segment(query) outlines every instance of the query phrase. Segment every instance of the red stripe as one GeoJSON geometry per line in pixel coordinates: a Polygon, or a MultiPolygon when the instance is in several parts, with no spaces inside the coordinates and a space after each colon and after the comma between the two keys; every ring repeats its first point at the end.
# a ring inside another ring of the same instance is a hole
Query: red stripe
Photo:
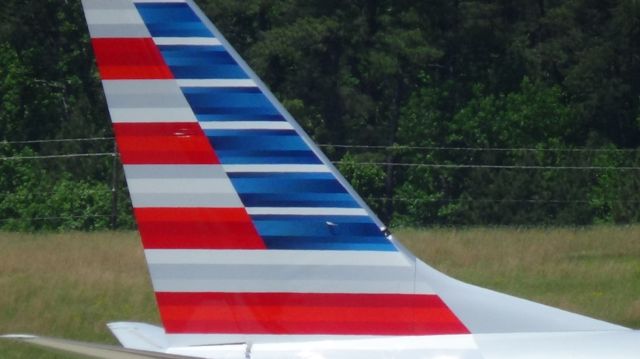
{"type": "Polygon", "coordinates": [[[127,79],[170,79],[174,77],[165,63],[159,50],[151,38],[93,38],[92,42],[100,73],[103,80],[127,79]]]}
{"type": "Polygon", "coordinates": [[[204,133],[198,124],[194,122],[187,122],[183,123],[114,123],[114,129],[119,150],[124,164],[219,164],[218,158],[204,133]]]}
{"type": "Polygon", "coordinates": [[[160,292],[156,294],[165,329],[169,333],[231,333],[254,334],[318,334],[341,335],[416,335],[439,334],[467,334],[468,330],[437,295],[382,294],[264,293],[176,293],[160,292]]]}
{"type": "Polygon", "coordinates": [[[142,240],[145,249],[266,249],[264,243],[258,234],[249,216],[244,208],[135,208],[134,210],[142,240]]]}

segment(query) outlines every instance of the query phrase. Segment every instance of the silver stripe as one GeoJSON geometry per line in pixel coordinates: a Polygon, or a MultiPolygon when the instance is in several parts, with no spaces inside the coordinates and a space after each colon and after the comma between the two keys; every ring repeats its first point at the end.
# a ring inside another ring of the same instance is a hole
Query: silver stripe
{"type": "Polygon", "coordinates": [[[222,129],[237,130],[247,129],[266,130],[290,130],[294,128],[286,121],[202,121],[200,124],[201,128],[205,130],[218,130],[222,129]]]}
{"type": "Polygon", "coordinates": [[[130,192],[133,207],[138,208],[168,207],[187,208],[199,208],[203,207],[218,208],[239,208],[243,207],[242,203],[235,193],[169,193],[140,193],[130,192]]]}
{"type": "Polygon", "coordinates": [[[255,87],[257,86],[254,80],[250,79],[180,79],[176,81],[180,87],[255,87]]]}
{"type": "Polygon", "coordinates": [[[220,165],[125,165],[124,168],[128,178],[134,179],[141,178],[185,178],[189,179],[200,178],[228,178],[220,165]]]}
{"type": "Polygon", "coordinates": [[[237,208],[242,207],[242,203],[230,181],[219,165],[209,166],[141,165],[128,165],[124,167],[133,206],[137,208],[148,207],[230,207],[237,208]]]}
{"type": "Polygon", "coordinates": [[[325,165],[306,165],[302,164],[272,165],[266,164],[268,165],[223,165],[224,170],[229,173],[243,172],[264,173],[310,173],[331,172],[325,165]]]}
{"type": "Polygon", "coordinates": [[[110,116],[113,123],[136,123],[159,122],[197,122],[197,119],[190,108],[117,108],[109,107],[110,116]]]}
{"type": "Polygon", "coordinates": [[[150,36],[145,25],[141,24],[127,24],[125,25],[88,25],[91,38],[146,38],[150,36]]]}
{"type": "Polygon", "coordinates": [[[88,23],[92,25],[109,25],[144,24],[138,12],[135,8],[128,8],[108,9],[89,9],[85,10],[85,16],[88,23]]]}
{"type": "Polygon", "coordinates": [[[213,37],[154,37],[153,39],[156,45],[206,45],[215,46],[220,45],[220,41],[213,37]]]}
{"type": "MultiPolygon", "coordinates": [[[[311,355],[305,356],[299,353],[344,353],[338,357],[378,359],[398,357],[398,348],[403,348],[407,358],[436,359],[458,358],[463,359],[479,359],[483,358],[477,351],[478,346],[472,335],[452,335],[406,336],[344,335],[284,335],[262,334],[167,334],[166,338],[174,349],[168,349],[170,353],[186,355],[199,353],[181,352],[183,348],[195,349],[204,343],[211,345],[234,343],[253,343],[253,351],[263,359],[300,358],[317,358],[311,355]],[[358,353],[354,348],[362,348],[358,353]],[[478,354],[473,356],[472,351],[478,354]],[[461,350],[466,352],[455,352],[461,350]]],[[[325,356],[316,356],[320,358],[325,356]]]]}
{"type": "Polygon", "coordinates": [[[384,267],[409,267],[414,264],[399,252],[363,251],[348,251],[326,250],[321,251],[309,250],[193,250],[179,249],[175,250],[157,249],[146,249],[145,254],[147,262],[151,264],[212,264],[227,265],[232,264],[241,266],[246,264],[263,265],[274,265],[283,264],[303,266],[307,265],[316,266],[322,265],[329,266],[339,265],[362,266],[369,266],[373,264],[384,267]]]}
{"type": "MultiPolygon", "coordinates": [[[[373,265],[369,266],[331,266],[321,265],[317,266],[281,265],[196,265],[149,264],[149,269],[155,291],[164,292],[287,292],[310,293],[383,293],[414,294],[414,267],[385,267],[373,265]]],[[[432,294],[432,290],[421,294],[432,294]]]]}
{"type": "Polygon", "coordinates": [[[175,80],[105,80],[103,83],[106,97],[110,107],[117,108],[189,108],[189,104],[177,84],[175,80]]]}
{"type": "Polygon", "coordinates": [[[83,8],[88,10],[103,9],[111,10],[116,9],[134,9],[135,11],[135,7],[130,0],[81,0],[83,8]]]}
{"type": "Polygon", "coordinates": [[[83,0],[82,3],[91,38],[104,38],[108,37],[117,38],[128,38],[151,37],[142,19],[132,3],[128,0],[83,0]]]}
{"type": "Polygon", "coordinates": [[[198,122],[192,110],[175,80],[104,80],[103,85],[112,121],[116,123],[125,122],[198,122]]]}
{"type": "Polygon", "coordinates": [[[133,0],[134,3],[184,3],[187,1],[183,0],[133,0]]]}
{"type": "Polygon", "coordinates": [[[363,208],[326,208],[304,207],[248,207],[247,212],[251,215],[340,215],[367,216],[368,214],[363,208]]]}

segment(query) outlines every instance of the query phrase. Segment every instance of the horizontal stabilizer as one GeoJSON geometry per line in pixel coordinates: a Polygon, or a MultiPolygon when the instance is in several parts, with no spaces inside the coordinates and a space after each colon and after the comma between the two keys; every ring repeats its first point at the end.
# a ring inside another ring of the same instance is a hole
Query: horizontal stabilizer
{"type": "Polygon", "coordinates": [[[144,323],[132,322],[115,322],[108,324],[108,327],[116,337],[123,347],[130,349],[150,351],[163,351],[167,349],[169,345],[167,344],[164,328],[144,323]]]}
{"type": "Polygon", "coordinates": [[[56,351],[81,355],[93,358],[108,359],[147,359],[152,358],[175,359],[188,359],[192,357],[139,350],[128,349],[116,346],[89,343],[60,339],[21,334],[0,335],[0,339],[12,340],[26,343],[42,347],[56,351]]]}

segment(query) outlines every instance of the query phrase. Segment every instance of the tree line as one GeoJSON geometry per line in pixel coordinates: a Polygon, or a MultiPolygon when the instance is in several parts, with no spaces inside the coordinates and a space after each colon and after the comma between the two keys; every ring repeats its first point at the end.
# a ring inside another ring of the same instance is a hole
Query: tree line
{"type": "MultiPolygon", "coordinates": [[[[595,223],[632,223],[640,219],[640,2],[633,0],[583,0],[518,2],[506,0],[465,1],[313,0],[198,0],[199,5],[305,129],[316,140],[375,211],[391,225],[583,225],[595,223]]],[[[0,12],[0,141],[1,157],[30,157],[64,153],[110,152],[114,147],[110,140],[26,143],[17,140],[112,137],[104,98],[94,63],[80,2],[55,0],[7,0],[0,12]]],[[[113,166],[110,156],[81,158],[2,160],[0,184],[0,229],[106,228],[110,224],[113,166]]],[[[130,204],[119,173],[119,226],[131,226],[130,204]]]]}

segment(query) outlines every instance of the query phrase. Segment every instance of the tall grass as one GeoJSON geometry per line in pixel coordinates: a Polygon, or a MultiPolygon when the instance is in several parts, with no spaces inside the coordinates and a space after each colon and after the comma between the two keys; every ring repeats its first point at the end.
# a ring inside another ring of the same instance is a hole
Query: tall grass
{"type": "MultiPolygon", "coordinates": [[[[417,255],[444,272],[466,281],[635,328],[640,328],[640,226],[594,227],[578,229],[520,229],[506,228],[434,229],[423,230],[407,229],[396,231],[396,237],[417,255]]],[[[137,232],[103,232],[98,233],[30,234],[0,233],[0,333],[30,333],[88,341],[116,343],[104,325],[110,321],[126,320],[160,323],[137,232]]],[[[19,344],[0,342],[0,358],[70,358],[63,354],[53,354],[19,344]]]]}
{"type": "Polygon", "coordinates": [[[397,236],[413,253],[438,269],[456,278],[493,289],[594,317],[640,329],[640,226],[631,226],[601,226],[582,228],[517,229],[509,228],[492,228],[405,230],[398,231],[397,236]]]}

